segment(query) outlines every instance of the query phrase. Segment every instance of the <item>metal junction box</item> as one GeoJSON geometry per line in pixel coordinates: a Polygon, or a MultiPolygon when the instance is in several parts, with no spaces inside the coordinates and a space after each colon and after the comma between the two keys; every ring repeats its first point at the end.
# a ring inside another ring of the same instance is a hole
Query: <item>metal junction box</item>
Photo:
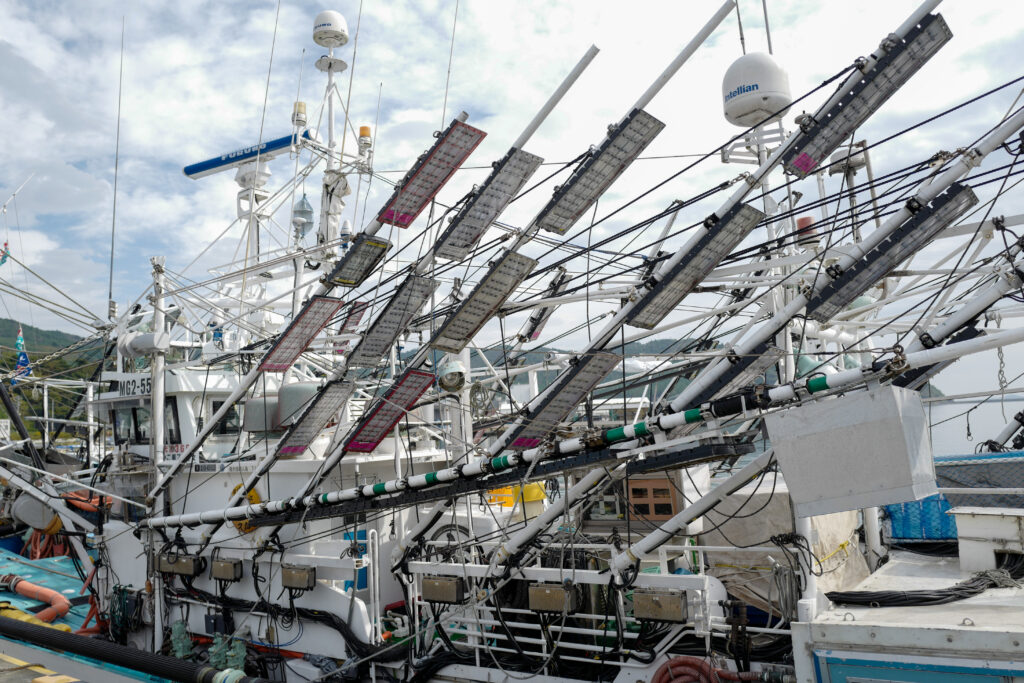
{"type": "Polygon", "coordinates": [[[686,593],[682,591],[650,589],[636,589],[633,594],[633,614],[636,619],[676,623],[685,623],[687,619],[687,600],[686,593]]]}
{"type": "Polygon", "coordinates": [[[428,602],[450,604],[461,604],[465,602],[465,583],[463,578],[456,577],[423,576],[421,593],[424,600],[428,602]]]}
{"type": "Polygon", "coordinates": [[[578,610],[577,599],[577,594],[575,590],[558,583],[534,583],[529,585],[528,592],[529,610],[539,612],[554,612],[570,614],[574,613],[578,610]]]}
{"type": "Polygon", "coordinates": [[[917,500],[937,492],[927,421],[920,395],[916,392],[891,386],[883,386],[838,397],[815,401],[770,414],[766,418],[767,429],[793,502],[795,515],[805,517],[917,500]]]}
{"type": "Polygon", "coordinates": [[[194,577],[200,573],[202,566],[202,562],[200,556],[169,553],[160,553],[158,560],[158,570],[162,573],[174,574],[183,576],[194,577]]]}
{"type": "Polygon", "coordinates": [[[294,565],[282,565],[281,570],[281,583],[284,588],[295,590],[311,590],[315,587],[316,581],[316,571],[315,567],[311,567],[294,565]]]}
{"type": "Polygon", "coordinates": [[[216,580],[221,581],[237,582],[242,578],[243,570],[242,560],[238,559],[213,559],[211,562],[211,577],[216,580]]]}

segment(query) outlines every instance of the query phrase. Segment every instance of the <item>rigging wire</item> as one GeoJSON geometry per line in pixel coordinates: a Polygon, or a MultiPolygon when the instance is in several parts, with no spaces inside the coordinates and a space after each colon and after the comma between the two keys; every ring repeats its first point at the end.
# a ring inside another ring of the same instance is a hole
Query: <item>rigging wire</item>
{"type": "Polygon", "coordinates": [[[119,150],[121,111],[123,84],[123,69],[125,50],[125,30],[126,20],[123,14],[122,20],[121,47],[119,73],[117,118],[115,140],[115,156],[113,190],[113,199],[111,229],[111,238],[108,295],[109,308],[108,317],[113,319],[113,287],[116,217],[119,158],[119,150]]]}

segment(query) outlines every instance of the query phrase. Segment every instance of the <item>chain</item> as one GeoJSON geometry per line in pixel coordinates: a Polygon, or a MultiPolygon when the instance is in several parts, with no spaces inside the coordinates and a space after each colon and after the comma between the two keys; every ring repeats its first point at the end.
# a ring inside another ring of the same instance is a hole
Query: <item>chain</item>
{"type": "Polygon", "coordinates": [[[1005,404],[1005,391],[1007,384],[1007,380],[1005,372],[1005,360],[1002,346],[999,346],[997,352],[999,363],[997,378],[1000,391],[1002,416],[1005,422],[1006,419],[1005,404]]]}
{"type": "MultiPolygon", "coordinates": [[[[100,331],[81,339],[71,345],[58,350],[42,358],[31,361],[36,365],[40,365],[68,354],[85,345],[93,341],[102,337],[106,331],[100,331]]],[[[0,380],[6,381],[18,375],[16,371],[12,371],[0,376],[0,380]]]]}

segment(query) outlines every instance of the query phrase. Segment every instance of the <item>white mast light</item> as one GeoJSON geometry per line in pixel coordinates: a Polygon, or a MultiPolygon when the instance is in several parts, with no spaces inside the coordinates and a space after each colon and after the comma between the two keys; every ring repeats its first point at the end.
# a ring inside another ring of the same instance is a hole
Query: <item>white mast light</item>
{"type": "Polygon", "coordinates": [[[309,445],[338,413],[341,408],[354,392],[356,386],[352,383],[336,380],[328,383],[314,399],[306,410],[281,441],[279,453],[283,455],[297,455],[303,453],[309,445]]]}
{"type": "Polygon", "coordinates": [[[546,435],[552,431],[576,409],[592,389],[610,372],[617,366],[621,358],[616,354],[605,352],[599,352],[579,358],[576,364],[559,379],[557,385],[552,387],[538,406],[532,410],[524,423],[509,437],[510,447],[516,449],[528,449],[537,447],[546,435]]]}
{"type": "Polygon", "coordinates": [[[486,230],[532,176],[543,162],[543,158],[515,148],[500,161],[484,183],[474,195],[462,208],[439,237],[435,251],[435,256],[455,261],[464,259],[486,230]]]}
{"type": "Polygon", "coordinates": [[[827,322],[875,283],[882,279],[900,263],[924,246],[940,231],[964,214],[967,210],[978,202],[978,198],[970,187],[954,183],[943,195],[933,200],[931,207],[922,207],[914,216],[875,247],[860,261],[834,279],[810,300],[807,307],[807,316],[820,322],[827,322]]]}
{"type": "Polygon", "coordinates": [[[408,227],[429,203],[485,137],[486,133],[456,119],[439,137],[431,149],[419,158],[413,167],[395,189],[391,197],[376,218],[378,222],[404,228],[408,227]]]}
{"type": "Polygon", "coordinates": [[[337,286],[354,287],[364,282],[383,259],[392,245],[390,241],[375,236],[371,237],[364,233],[360,233],[353,242],[351,246],[337,263],[327,279],[332,284],[337,286]]]}
{"type": "Polygon", "coordinates": [[[292,224],[299,239],[303,238],[314,225],[313,216],[313,209],[305,193],[303,193],[302,198],[293,206],[292,217],[292,224]]]}
{"type": "Polygon", "coordinates": [[[433,348],[452,353],[459,353],[537,265],[538,261],[507,250],[493,266],[451,317],[443,324],[429,344],[433,348]]]}
{"type": "Polygon", "coordinates": [[[640,154],[661,131],[666,124],[640,109],[634,109],[623,122],[613,127],[603,143],[573,174],[555,193],[536,220],[537,226],[563,236],[640,154]]]}
{"type": "Polygon", "coordinates": [[[345,451],[371,452],[388,436],[399,421],[420,397],[434,382],[434,374],[409,368],[396,383],[375,405],[362,419],[358,427],[345,443],[345,451]]]}
{"type": "Polygon", "coordinates": [[[766,215],[750,205],[738,204],[726,212],[719,221],[714,215],[705,221],[706,232],[699,242],[672,268],[663,276],[659,277],[651,290],[644,296],[626,319],[627,324],[646,329],[653,329],[736,247],[766,215]]]}
{"type": "Polygon", "coordinates": [[[281,372],[287,370],[306,349],[312,340],[322,331],[329,321],[345,303],[340,299],[322,296],[315,296],[306,305],[280,336],[267,353],[259,367],[262,372],[281,372]]]}
{"type": "Polygon", "coordinates": [[[369,328],[358,346],[353,349],[348,362],[349,367],[362,367],[375,368],[382,359],[387,355],[390,348],[405,329],[414,315],[418,312],[437,285],[437,281],[421,276],[412,275],[400,285],[383,310],[369,328]]]}
{"type": "Polygon", "coordinates": [[[905,40],[895,42],[861,79],[828,111],[819,111],[801,125],[801,131],[782,158],[785,171],[802,178],[814,171],[833,151],[931,58],[953,35],[941,15],[926,15],[919,24],[907,33],[905,40]]]}

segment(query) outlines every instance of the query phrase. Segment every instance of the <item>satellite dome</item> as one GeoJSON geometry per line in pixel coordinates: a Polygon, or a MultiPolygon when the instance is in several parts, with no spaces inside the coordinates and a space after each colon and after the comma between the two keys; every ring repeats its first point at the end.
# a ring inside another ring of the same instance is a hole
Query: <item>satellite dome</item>
{"type": "Polygon", "coordinates": [[[725,118],[732,124],[746,128],[780,119],[792,101],[788,75],[769,55],[762,53],[749,53],[739,58],[728,68],[723,79],[722,92],[725,118]]]}
{"type": "Polygon", "coordinates": [[[330,48],[343,47],[348,41],[349,37],[347,23],[341,13],[331,10],[327,10],[319,13],[316,17],[314,23],[313,38],[314,42],[323,47],[330,48]]]}

